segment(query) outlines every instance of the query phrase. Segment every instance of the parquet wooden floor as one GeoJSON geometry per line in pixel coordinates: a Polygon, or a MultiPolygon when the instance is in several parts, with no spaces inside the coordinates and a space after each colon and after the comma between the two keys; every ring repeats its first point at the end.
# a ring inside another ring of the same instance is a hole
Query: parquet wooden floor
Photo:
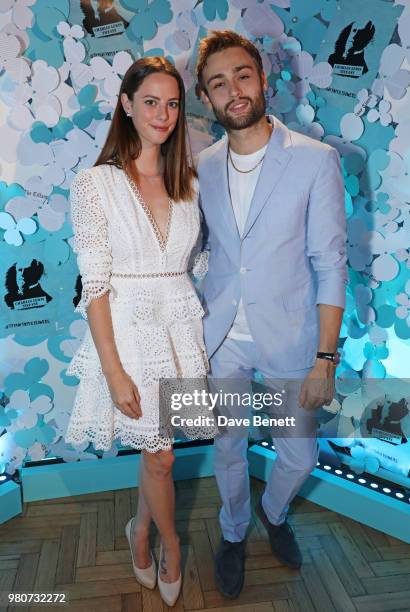
{"type": "MultiPolygon", "coordinates": [[[[214,477],[177,482],[177,526],[181,539],[183,555],[183,591],[173,611],[203,610],[239,612],[365,612],[410,611],[410,546],[402,542],[300,498],[294,499],[289,516],[304,555],[302,570],[290,570],[282,565],[272,556],[265,531],[258,518],[254,517],[247,545],[245,587],[237,600],[225,600],[216,589],[213,576],[213,556],[220,538],[218,519],[219,498],[214,477]]],[[[71,612],[160,612],[169,608],[162,602],[157,589],[150,591],[140,586],[133,577],[129,548],[123,529],[130,516],[135,513],[138,494],[136,488],[116,491],[25,504],[22,516],[16,517],[0,527],[0,591],[16,591],[67,592],[71,600],[67,608],[71,612]]],[[[252,478],[252,496],[254,505],[265,485],[252,478]]],[[[37,612],[56,608],[33,606],[29,608],[7,608],[14,611],[29,609],[37,612]]],[[[158,558],[159,536],[152,530],[152,545],[158,558]]]]}

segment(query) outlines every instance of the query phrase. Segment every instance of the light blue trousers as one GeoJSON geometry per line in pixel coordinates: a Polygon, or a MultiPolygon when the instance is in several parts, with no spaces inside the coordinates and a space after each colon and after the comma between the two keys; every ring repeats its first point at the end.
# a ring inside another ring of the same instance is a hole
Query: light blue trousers
{"type": "MultiPolygon", "coordinates": [[[[224,539],[233,542],[244,540],[251,517],[250,491],[247,455],[248,436],[229,435],[226,431],[214,439],[214,470],[223,505],[220,512],[220,524],[224,539]]],[[[277,456],[267,482],[262,499],[262,505],[270,522],[277,525],[284,522],[290,503],[317,463],[319,448],[315,435],[308,437],[275,437],[273,431],[272,436],[277,456]]],[[[250,393],[252,379],[257,368],[267,379],[285,379],[283,372],[279,376],[268,368],[260,356],[253,342],[235,340],[227,338],[210,359],[211,372],[209,376],[210,390],[217,390],[222,379],[232,379],[231,391],[242,393],[250,393]]],[[[297,379],[296,386],[302,382],[311,369],[293,371],[288,378],[297,379]]],[[[249,415],[249,406],[238,407],[237,411],[244,415],[249,415]]],[[[293,396],[293,402],[297,402],[298,392],[293,396]]],[[[222,388],[227,389],[226,383],[222,388]]]]}

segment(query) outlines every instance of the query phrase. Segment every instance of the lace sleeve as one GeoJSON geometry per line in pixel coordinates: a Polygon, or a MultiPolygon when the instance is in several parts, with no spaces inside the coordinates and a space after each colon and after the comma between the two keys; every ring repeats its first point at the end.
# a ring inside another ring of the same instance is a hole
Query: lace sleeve
{"type": "MultiPolygon", "coordinates": [[[[194,277],[200,281],[205,277],[208,269],[208,257],[209,253],[206,244],[208,231],[205,222],[201,206],[199,205],[200,219],[200,230],[195,244],[192,250],[188,266],[188,270],[194,277]]],[[[197,178],[195,181],[195,187],[196,195],[199,199],[199,203],[200,204],[199,189],[199,184],[197,178]]]]}
{"type": "Polygon", "coordinates": [[[112,289],[109,282],[111,273],[112,259],[107,229],[107,220],[102,208],[100,196],[92,174],[87,170],[81,170],[72,182],[70,190],[71,218],[74,231],[74,250],[77,255],[77,262],[82,278],[82,294],[81,299],[75,310],[80,313],[87,319],[86,309],[93,299],[100,297],[112,289]]]}

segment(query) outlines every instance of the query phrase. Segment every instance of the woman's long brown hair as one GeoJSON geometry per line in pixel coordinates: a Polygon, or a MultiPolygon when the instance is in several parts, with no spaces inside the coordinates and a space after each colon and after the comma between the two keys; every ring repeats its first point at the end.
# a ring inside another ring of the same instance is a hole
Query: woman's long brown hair
{"type": "Polygon", "coordinates": [[[161,144],[161,152],[164,157],[164,184],[169,196],[175,201],[188,200],[193,197],[193,189],[192,180],[196,173],[194,169],[189,165],[186,146],[185,90],[182,78],[177,70],[168,60],[160,56],[149,56],[138,60],[131,65],[125,74],[121,85],[117,103],[105,143],[94,165],[111,164],[123,169],[138,184],[138,175],[134,160],[138,158],[141,152],[141,140],[131,118],[127,117],[121,102],[121,94],[126,93],[129,99],[133,101],[133,96],[147,76],[154,73],[164,73],[173,77],[177,80],[180,96],[178,120],[172,133],[165,143],[161,144]]]}

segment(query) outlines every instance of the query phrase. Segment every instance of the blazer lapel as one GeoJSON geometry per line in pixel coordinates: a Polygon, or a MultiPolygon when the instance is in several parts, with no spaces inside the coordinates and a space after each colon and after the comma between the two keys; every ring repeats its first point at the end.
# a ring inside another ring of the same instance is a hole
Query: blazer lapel
{"type": "Polygon", "coordinates": [[[212,158],[211,169],[208,180],[212,182],[212,187],[215,192],[215,201],[220,204],[219,209],[228,229],[235,237],[239,239],[239,234],[229,192],[227,170],[227,155],[228,139],[225,135],[221,140],[221,145],[217,150],[212,158]]]}
{"type": "Polygon", "coordinates": [[[265,156],[255,189],[251,204],[243,232],[242,239],[247,235],[260,214],[275,186],[283,174],[292,156],[291,151],[291,141],[289,131],[284,124],[274,117],[270,116],[274,126],[268,145],[265,156]]]}

